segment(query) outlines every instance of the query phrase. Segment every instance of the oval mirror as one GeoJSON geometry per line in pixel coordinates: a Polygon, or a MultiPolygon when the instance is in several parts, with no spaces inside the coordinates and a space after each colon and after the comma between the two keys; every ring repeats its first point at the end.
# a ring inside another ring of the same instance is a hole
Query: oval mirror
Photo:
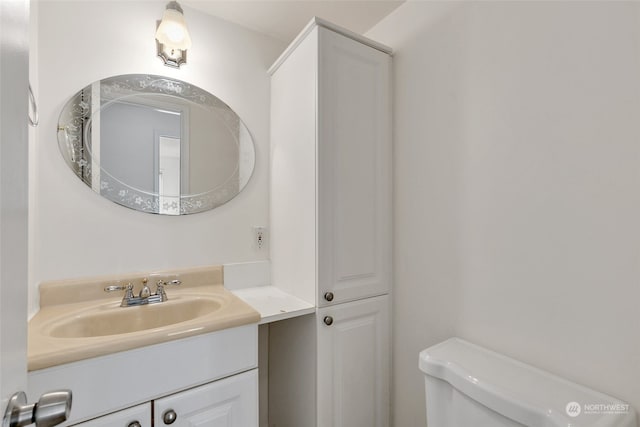
{"type": "Polygon", "coordinates": [[[212,209],[225,203],[237,195],[247,184],[253,171],[255,160],[255,151],[251,135],[236,113],[217,97],[189,83],[161,76],[133,74],[117,76],[104,79],[87,86],[74,95],[63,108],[58,125],[58,145],[66,163],[83,182],[101,196],[126,207],[145,212],[170,215],[191,214],[212,209]]]}

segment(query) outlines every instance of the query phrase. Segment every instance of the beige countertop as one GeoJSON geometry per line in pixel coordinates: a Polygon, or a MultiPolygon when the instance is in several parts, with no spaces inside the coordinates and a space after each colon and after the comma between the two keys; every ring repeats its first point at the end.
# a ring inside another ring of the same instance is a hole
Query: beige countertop
{"type": "Polygon", "coordinates": [[[168,301],[160,303],[133,307],[119,307],[124,292],[106,293],[103,288],[107,285],[133,283],[136,295],[142,285],[142,280],[150,275],[146,273],[60,281],[40,284],[40,311],[29,321],[28,346],[28,369],[31,371],[196,335],[207,333],[260,321],[260,314],[247,304],[223,287],[223,267],[216,266],[154,273],[149,282],[150,290],[156,290],[152,280],[162,277],[181,280],[181,286],[166,286],[168,301]],[[87,319],[91,320],[92,328],[86,328],[87,319]],[[131,328],[140,330],[128,332],[131,328]]]}

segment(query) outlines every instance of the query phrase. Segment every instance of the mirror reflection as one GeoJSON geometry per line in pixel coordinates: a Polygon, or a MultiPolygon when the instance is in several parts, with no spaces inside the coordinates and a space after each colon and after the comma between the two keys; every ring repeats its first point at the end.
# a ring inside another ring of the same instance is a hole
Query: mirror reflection
{"type": "Polygon", "coordinates": [[[63,108],[58,125],[59,148],[68,165],[82,181],[100,195],[121,205],[144,212],[171,215],[187,214],[205,211],[221,205],[237,195],[247,183],[252,173],[255,161],[254,147],[250,133],[235,112],[215,96],[197,87],[175,79],[149,75],[124,75],[101,80],[81,89],[63,108]]]}

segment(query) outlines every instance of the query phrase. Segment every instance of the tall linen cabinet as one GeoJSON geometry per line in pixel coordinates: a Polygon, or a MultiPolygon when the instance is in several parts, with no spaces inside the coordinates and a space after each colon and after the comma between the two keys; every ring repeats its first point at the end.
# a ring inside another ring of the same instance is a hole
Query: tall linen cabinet
{"type": "Polygon", "coordinates": [[[286,427],[314,426],[323,427],[384,427],[389,425],[391,247],[391,148],[390,49],[315,17],[271,68],[271,242],[272,284],[315,305],[316,314],[271,324],[269,352],[269,426],[286,427]]]}

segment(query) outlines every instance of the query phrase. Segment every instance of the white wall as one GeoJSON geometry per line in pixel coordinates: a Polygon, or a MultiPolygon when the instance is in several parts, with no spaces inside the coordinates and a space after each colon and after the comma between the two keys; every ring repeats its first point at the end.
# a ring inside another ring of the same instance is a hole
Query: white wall
{"type": "Polygon", "coordinates": [[[37,284],[45,280],[135,271],[268,259],[268,249],[256,250],[252,244],[252,225],[268,225],[269,79],[266,70],[285,47],[281,42],[188,8],[184,11],[194,44],[188,55],[188,64],[177,70],[164,66],[156,56],[154,35],[156,22],[162,15],[167,1],[114,1],[68,2],[44,1],[39,4],[38,49],[38,92],[41,122],[31,160],[30,283],[31,314],[37,309],[37,284]],[[129,73],[150,73],[171,76],[194,84],[214,94],[227,103],[238,113],[253,135],[256,146],[256,167],[252,179],[241,194],[225,205],[209,212],[179,217],[146,214],[124,208],[96,195],[68,169],[58,151],[56,133],[58,115],[66,101],[83,86],[105,77],[129,73]]]}
{"type": "Polygon", "coordinates": [[[454,334],[631,402],[640,410],[640,62],[640,2],[495,2],[457,3],[413,2],[403,5],[367,35],[394,48],[395,134],[394,172],[395,188],[394,426],[409,427],[425,425],[423,380],[417,366],[418,351],[454,334]]]}

